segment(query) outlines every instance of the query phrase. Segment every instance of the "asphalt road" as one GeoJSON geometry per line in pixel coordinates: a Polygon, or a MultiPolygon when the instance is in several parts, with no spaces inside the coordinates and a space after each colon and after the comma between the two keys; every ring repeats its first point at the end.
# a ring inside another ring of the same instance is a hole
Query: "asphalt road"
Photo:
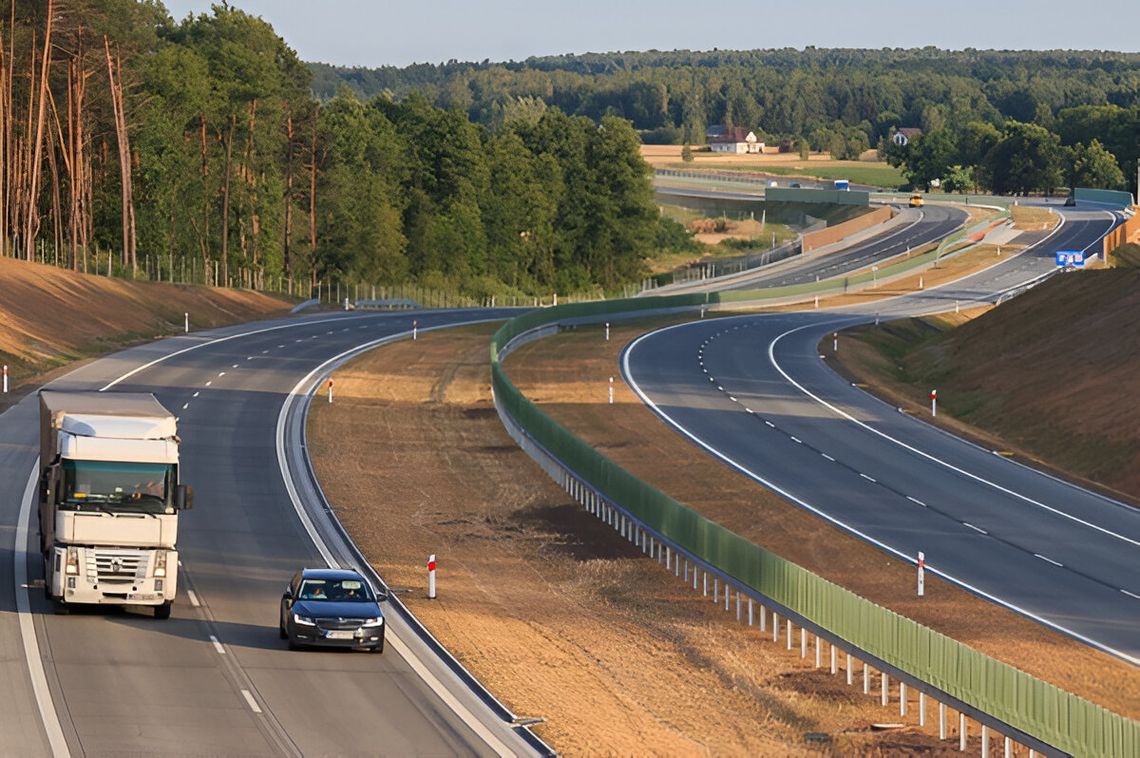
{"type": "MultiPolygon", "coordinates": [[[[902,213],[914,216],[914,220],[839,251],[821,255],[810,253],[794,258],[795,265],[777,264],[777,268],[746,279],[734,281],[728,290],[748,290],[806,283],[849,274],[890,257],[905,254],[908,250],[939,240],[955,231],[966,222],[968,215],[965,211],[949,206],[930,205],[920,211],[908,209],[902,213]]],[[[714,283],[710,283],[710,288],[718,289],[714,283]]]]}
{"type": "Polygon", "coordinates": [[[0,691],[6,705],[0,712],[4,754],[216,754],[272,755],[307,754],[482,755],[527,751],[509,728],[489,729],[479,721],[493,721],[472,695],[432,683],[431,667],[406,652],[417,649],[415,636],[389,616],[388,645],[383,655],[336,651],[290,652],[277,634],[278,603],[287,580],[297,568],[325,563],[285,489],[275,441],[283,403],[301,379],[321,363],[351,347],[409,329],[413,316],[421,328],[488,318],[490,311],[404,314],[326,314],[248,325],[160,341],[93,362],[49,385],[58,389],[97,389],[156,358],[166,358],[125,378],[114,390],[152,392],[179,416],[184,481],[196,487],[195,507],[180,519],[181,584],[171,620],[155,621],[148,610],[93,609],[55,616],[35,583],[42,573],[33,535],[20,530],[20,510],[37,455],[38,407],[32,395],[0,416],[0,509],[5,567],[26,568],[32,588],[27,594],[12,581],[0,583],[0,691]],[[15,612],[23,598],[30,598],[30,613],[15,612]]]}
{"type": "Polygon", "coordinates": [[[1140,511],[1010,461],[898,412],[839,378],[817,352],[819,342],[831,331],[867,321],[874,311],[892,317],[954,308],[951,301],[992,300],[1000,292],[1052,268],[1054,250],[1091,247],[1110,228],[1109,213],[1067,213],[1064,225],[1035,249],[954,285],[841,313],[788,313],[699,321],[651,333],[630,345],[623,359],[623,374],[654,410],[708,452],[852,533],[911,561],[924,550],[927,568],[977,593],[1140,665],[1140,511]]]}

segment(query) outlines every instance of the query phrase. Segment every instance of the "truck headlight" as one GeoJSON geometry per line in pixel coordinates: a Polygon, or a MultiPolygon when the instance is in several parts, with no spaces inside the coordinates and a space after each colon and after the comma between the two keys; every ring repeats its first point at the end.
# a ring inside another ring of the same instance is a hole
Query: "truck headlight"
{"type": "Polygon", "coordinates": [[[300,615],[294,612],[293,615],[294,622],[301,625],[310,626],[314,626],[316,625],[314,620],[310,618],[300,615]]]}
{"type": "Polygon", "coordinates": [[[375,618],[365,619],[362,625],[366,627],[375,626],[379,626],[383,624],[383,617],[377,617],[375,618]]]}
{"type": "Polygon", "coordinates": [[[69,575],[78,575],[78,549],[74,546],[68,546],[67,551],[65,573],[69,575]]]}
{"type": "Polygon", "coordinates": [[[156,552],[156,561],[154,575],[155,577],[160,578],[166,577],[167,553],[164,549],[156,552]]]}

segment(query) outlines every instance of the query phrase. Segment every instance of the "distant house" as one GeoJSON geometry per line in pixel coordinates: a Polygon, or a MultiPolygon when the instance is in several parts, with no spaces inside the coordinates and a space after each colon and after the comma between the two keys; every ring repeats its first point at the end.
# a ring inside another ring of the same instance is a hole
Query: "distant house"
{"type": "Polygon", "coordinates": [[[901,147],[905,147],[913,139],[921,135],[923,131],[919,128],[904,127],[898,129],[892,137],[893,143],[901,147]]]}
{"type": "Polygon", "coordinates": [[[743,154],[752,153],[758,154],[764,152],[765,144],[757,138],[755,134],[743,127],[714,127],[709,130],[709,145],[712,152],[743,154]],[[721,130],[715,134],[714,130],[721,130]]]}

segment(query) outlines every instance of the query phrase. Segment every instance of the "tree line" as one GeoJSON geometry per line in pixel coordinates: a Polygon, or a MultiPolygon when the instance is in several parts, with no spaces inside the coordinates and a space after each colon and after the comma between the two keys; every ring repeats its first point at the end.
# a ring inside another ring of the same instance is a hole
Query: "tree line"
{"type": "Polygon", "coordinates": [[[490,128],[415,93],[361,97],[345,88],[330,97],[314,98],[311,71],[265,21],[225,4],[176,22],[157,0],[12,0],[0,17],[0,242],[4,255],[53,262],[81,271],[288,291],[304,297],[321,282],[393,285],[409,282],[476,295],[598,291],[616,288],[641,276],[644,258],[660,247],[686,244],[658,214],[637,134],[627,120],[610,116],[596,120],[547,109],[514,112],[490,128]]]}
{"type": "Polygon", "coordinates": [[[521,62],[420,64],[403,68],[359,69],[313,64],[315,94],[324,98],[344,85],[366,94],[419,91],[439,106],[464,110],[472,120],[491,126],[514,113],[556,107],[567,113],[594,119],[610,114],[631,120],[646,142],[702,144],[708,125],[746,126],[768,141],[794,151],[806,146],[852,159],[902,127],[920,128],[926,133],[946,132],[956,142],[976,124],[989,124],[1003,134],[1009,122],[1039,126],[1057,136],[1061,146],[1090,148],[1093,137],[1111,154],[1133,189],[1140,139],[1140,54],[1099,51],[1014,51],[914,49],[853,50],[808,48],[803,50],[637,52],[536,57],[521,62]]]}

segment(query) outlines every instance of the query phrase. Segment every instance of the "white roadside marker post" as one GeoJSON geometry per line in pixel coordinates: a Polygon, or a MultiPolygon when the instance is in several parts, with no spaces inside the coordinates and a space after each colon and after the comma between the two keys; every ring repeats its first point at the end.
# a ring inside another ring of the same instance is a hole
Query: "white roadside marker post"
{"type": "Polygon", "coordinates": [[[3,378],[3,393],[7,394],[9,390],[8,381],[8,366],[3,364],[3,372],[2,370],[3,378]]]}
{"type": "Polygon", "coordinates": [[[189,329],[188,316],[188,312],[184,312],[184,333],[188,333],[189,329]]]}
{"type": "Polygon", "coordinates": [[[837,332],[833,332],[833,353],[838,353],[838,337],[837,332]]]}
{"type": "Polygon", "coordinates": [[[936,416],[937,389],[932,389],[930,394],[931,399],[932,417],[936,416]]]}
{"type": "Polygon", "coordinates": [[[428,575],[428,599],[436,599],[436,554],[431,554],[428,559],[427,565],[428,575]]]}
{"type": "Polygon", "coordinates": [[[327,391],[328,403],[332,404],[333,400],[333,381],[330,377],[327,387],[327,391]]]}
{"type": "Polygon", "coordinates": [[[917,597],[924,597],[924,552],[920,551],[918,552],[917,573],[917,597]]]}
{"type": "Polygon", "coordinates": [[[614,402],[614,377],[610,376],[609,379],[608,401],[611,406],[614,402]]]}
{"type": "Polygon", "coordinates": [[[413,319],[413,328],[412,332],[414,341],[417,340],[418,330],[418,321],[413,319]]]}
{"type": "Polygon", "coordinates": [[[605,326],[605,340],[608,342],[610,339],[610,323],[606,321],[605,326]]]}

